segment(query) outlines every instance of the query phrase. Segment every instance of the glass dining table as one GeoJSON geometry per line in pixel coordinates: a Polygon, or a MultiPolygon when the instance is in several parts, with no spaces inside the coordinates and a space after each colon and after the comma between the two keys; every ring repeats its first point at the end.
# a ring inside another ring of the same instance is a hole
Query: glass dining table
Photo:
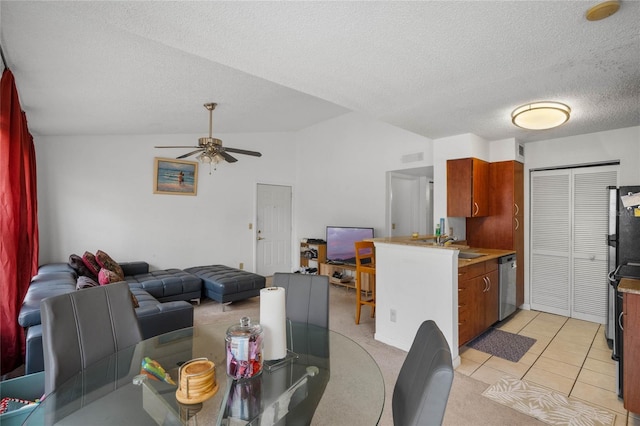
{"type": "Polygon", "coordinates": [[[326,329],[301,323],[288,322],[287,336],[288,356],[280,362],[265,361],[261,373],[248,379],[232,380],[226,373],[226,330],[232,324],[219,322],[175,331],[145,340],[134,346],[120,351],[80,372],[45,398],[24,422],[28,425],[179,425],[185,424],[250,425],[375,425],[379,422],[385,399],[384,381],[379,367],[367,351],[346,336],[326,329]],[[198,358],[206,358],[215,363],[215,374],[218,390],[210,399],[194,404],[182,404],[176,398],[177,386],[141,375],[141,362],[146,357],[158,362],[177,383],[179,367],[187,361],[198,358]]]}

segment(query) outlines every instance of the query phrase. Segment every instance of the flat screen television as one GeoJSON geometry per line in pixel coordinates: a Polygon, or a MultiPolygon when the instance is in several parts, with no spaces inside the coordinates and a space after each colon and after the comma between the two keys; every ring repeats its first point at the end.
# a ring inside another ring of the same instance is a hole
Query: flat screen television
{"type": "Polygon", "coordinates": [[[374,229],[365,227],[355,227],[327,226],[326,231],[326,240],[327,248],[326,256],[328,262],[342,264],[351,264],[356,265],[354,242],[374,237],[374,229]]]}

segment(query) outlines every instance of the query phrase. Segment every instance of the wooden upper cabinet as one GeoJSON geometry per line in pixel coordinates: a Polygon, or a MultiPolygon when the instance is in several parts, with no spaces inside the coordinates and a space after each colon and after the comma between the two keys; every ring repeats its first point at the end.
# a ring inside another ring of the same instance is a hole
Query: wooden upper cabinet
{"type": "Polygon", "coordinates": [[[489,198],[489,163],[476,158],[462,158],[464,159],[447,160],[447,216],[452,217],[480,217],[490,215],[489,198]]]}

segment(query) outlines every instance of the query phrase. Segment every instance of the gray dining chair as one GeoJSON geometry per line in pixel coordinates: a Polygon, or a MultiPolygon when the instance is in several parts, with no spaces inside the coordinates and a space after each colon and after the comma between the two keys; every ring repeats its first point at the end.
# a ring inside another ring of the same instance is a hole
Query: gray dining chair
{"type": "Polygon", "coordinates": [[[329,278],[323,275],[288,273],[274,273],[272,286],[285,288],[285,304],[287,316],[291,321],[300,322],[311,324],[328,329],[329,325],[329,278]]]}
{"type": "Polygon", "coordinates": [[[443,419],[453,379],[453,369],[450,348],[443,334],[434,321],[428,320],[421,324],[399,373],[394,389],[392,400],[392,410],[394,426],[441,425],[443,419]]]}
{"type": "Polygon", "coordinates": [[[128,284],[124,282],[112,284],[80,290],[74,292],[43,299],[41,303],[42,329],[45,375],[45,393],[48,395],[60,385],[88,366],[109,356],[125,348],[133,346],[143,339],[134,309],[128,284]]]}

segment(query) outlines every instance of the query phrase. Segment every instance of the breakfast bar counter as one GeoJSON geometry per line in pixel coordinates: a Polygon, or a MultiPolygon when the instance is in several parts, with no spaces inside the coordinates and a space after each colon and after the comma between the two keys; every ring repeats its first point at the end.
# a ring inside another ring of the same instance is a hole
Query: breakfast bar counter
{"type": "Polygon", "coordinates": [[[419,326],[423,321],[430,319],[435,321],[445,336],[450,346],[454,367],[460,364],[458,345],[458,279],[459,269],[514,253],[514,250],[502,250],[475,248],[456,242],[442,246],[435,244],[435,236],[419,236],[418,238],[406,237],[373,238],[376,249],[376,326],[375,339],[408,351],[419,326]]]}

